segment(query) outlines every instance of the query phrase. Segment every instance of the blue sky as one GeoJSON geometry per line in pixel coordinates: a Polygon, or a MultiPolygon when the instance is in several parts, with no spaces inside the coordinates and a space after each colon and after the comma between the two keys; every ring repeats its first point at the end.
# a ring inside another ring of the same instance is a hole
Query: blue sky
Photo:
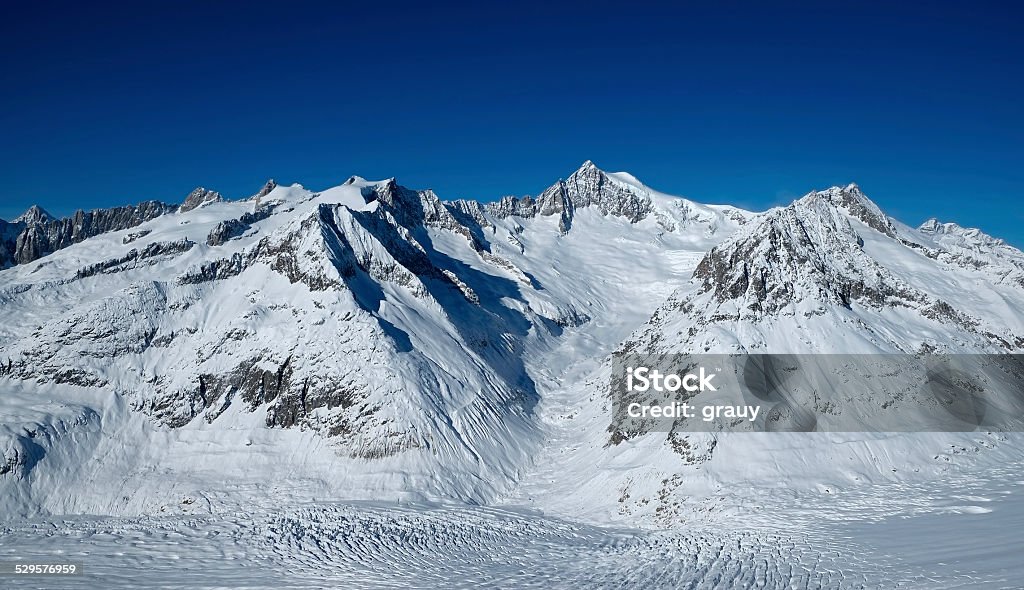
{"type": "Polygon", "coordinates": [[[179,201],[197,184],[236,198],[254,193],[268,177],[322,189],[355,174],[370,178],[397,177],[405,186],[436,189],[443,198],[493,199],[505,194],[535,194],[590,158],[609,171],[627,170],[657,190],[762,210],[816,188],[855,181],[891,215],[915,225],[931,215],[976,227],[1024,247],[1024,208],[1019,205],[1024,177],[1024,43],[1018,33],[1024,10],[1009,2],[857,3],[841,8],[819,3],[663,3],[640,7],[602,3],[350,4],[174,2],[156,6],[19,5],[9,7],[0,30],[0,69],[3,73],[0,217],[10,219],[35,202],[56,214],[152,199],[179,201]]]}

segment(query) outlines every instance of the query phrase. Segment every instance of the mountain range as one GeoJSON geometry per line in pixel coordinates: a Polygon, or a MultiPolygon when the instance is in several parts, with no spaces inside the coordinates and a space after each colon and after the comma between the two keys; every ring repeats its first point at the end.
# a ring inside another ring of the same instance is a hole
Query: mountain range
{"type": "Polygon", "coordinates": [[[854,184],[814,191],[785,206],[757,213],[726,205],[708,205],[658,192],[626,173],[605,173],[589,161],[535,197],[506,197],[493,202],[442,199],[433,192],[353,176],[341,185],[318,191],[268,182],[251,197],[236,201],[199,187],[179,205],[152,201],[56,218],[38,206],[0,227],[0,405],[7,417],[0,426],[0,488],[9,513],[143,514],[213,510],[220,498],[286,490],[294,497],[532,504],[554,513],[613,519],[646,514],[662,525],[692,517],[686,502],[709,502],[727,486],[750,480],[829,489],[904,478],[943,477],[951,456],[1011,453],[1000,434],[823,434],[736,435],[672,432],[622,438],[611,429],[610,358],[614,353],[1020,353],[1024,347],[1024,253],[982,232],[931,219],[915,229],[888,216],[854,184]]]}

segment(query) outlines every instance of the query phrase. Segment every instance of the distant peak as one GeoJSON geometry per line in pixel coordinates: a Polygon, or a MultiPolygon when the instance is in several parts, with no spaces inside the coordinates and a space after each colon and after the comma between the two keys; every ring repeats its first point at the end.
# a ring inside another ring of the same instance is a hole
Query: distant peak
{"type": "Polygon", "coordinates": [[[223,197],[217,192],[201,187],[197,187],[191,192],[180,207],[178,212],[183,213],[195,209],[208,203],[223,201],[223,197]]]}
{"type": "Polygon", "coordinates": [[[979,232],[980,230],[973,228],[966,228],[954,222],[942,222],[933,216],[919,226],[917,230],[927,233],[954,233],[961,234],[971,232],[979,232]]]}
{"type": "Polygon", "coordinates": [[[924,222],[918,227],[918,231],[935,239],[942,239],[946,237],[963,240],[967,242],[992,246],[1005,245],[1004,239],[997,238],[983,232],[977,228],[965,227],[953,222],[942,222],[933,217],[924,222]]]}
{"type": "Polygon", "coordinates": [[[581,175],[597,173],[603,172],[590,160],[586,160],[574,173],[574,175],[581,175]]]}
{"type": "Polygon", "coordinates": [[[56,219],[55,217],[50,214],[38,205],[33,205],[21,215],[12,221],[14,223],[24,223],[31,225],[39,223],[44,223],[56,219]]]}
{"type": "Polygon", "coordinates": [[[268,179],[264,185],[254,196],[255,199],[260,199],[266,196],[275,189],[276,189],[278,185],[274,179],[268,179]]]}

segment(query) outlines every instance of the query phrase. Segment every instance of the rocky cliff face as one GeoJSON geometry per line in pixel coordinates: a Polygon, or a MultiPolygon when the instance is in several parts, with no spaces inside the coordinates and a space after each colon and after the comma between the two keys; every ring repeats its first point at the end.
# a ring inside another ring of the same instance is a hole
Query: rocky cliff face
{"type": "MultiPolygon", "coordinates": [[[[160,216],[175,211],[186,212],[212,202],[224,202],[219,193],[200,187],[191,192],[180,206],[169,205],[158,201],[146,201],[136,205],[86,211],[78,210],[69,218],[57,219],[38,206],[33,206],[11,223],[0,220],[0,268],[14,264],[25,264],[89,238],[106,233],[128,229],[160,216]]],[[[237,226],[221,232],[223,239],[229,239],[232,231],[238,231],[237,226]]],[[[272,180],[260,192],[272,190],[272,180]]]]}
{"type": "Polygon", "coordinates": [[[709,252],[695,270],[694,277],[701,281],[701,292],[713,293],[715,302],[736,301],[743,313],[755,318],[762,313],[776,313],[808,298],[831,305],[850,306],[854,301],[875,307],[919,304],[927,298],[916,292],[863,251],[863,242],[852,220],[860,220],[868,226],[889,236],[895,234],[891,222],[852,185],[844,189],[833,189],[808,195],[788,207],[766,213],[749,230],[709,252]]]}
{"type": "Polygon", "coordinates": [[[228,241],[239,237],[252,228],[254,224],[268,218],[273,212],[275,204],[268,204],[260,207],[254,211],[244,213],[238,218],[221,221],[208,235],[206,241],[209,246],[217,246],[222,245],[228,241]]]}
{"type": "Polygon", "coordinates": [[[653,206],[650,196],[613,180],[588,160],[575,172],[566,179],[550,187],[535,199],[528,197],[521,198],[505,197],[495,204],[488,206],[488,210],[497,217],[517,216],[527,218],[538,216],[559,216],[559,227],[563,234],[570,230],[576,210],[585,207],[595,207],[604,214],[623,217],[635,223],[643,219],[652,212],[653,206]]]}
{"type": "Polygon", "coordinates": [[[20,223],[26,225],[34,225],[49,222],[55,220],[56,218],[37,205],[33,205],[24,213],[12,222],[16,224],[20,223]]]}
{"type": "MultiPolygon", "coordinates": [[[[252,199],[258,201],[265,197],[278,187],[278,185],[274,179],[269,179],[264,185],[257,193],[253,195],[252,199]]],[[[256,207],[259,208],[259,205],[256,207]]]]}
{"type": "Polygon", "coordinates": [[[148,201],[136,205],[89,211],[78,210],[72,217],[56,220],[48,217],[35,219],[31,224],[25,222],[15,241],[14,259],[19,265],[31,262],[51,253],[100,234],[131,228],[149,220],[174,210],[174,207],[157,201],[148,201]]]}
{"type": "Polygon", "coordinates": [[[864,346],[873,351],[919,350],[965,346],[1012,352],[1024,346],[1024,328],[1018,320],[1007,324],[1000,292],[1019,294],[1019,283],[1006,278],[1019,276],[1021,253],[997,241],[930,222],[916,231],[889,218],[854,185],[810,193],[789,206],[768,211],[709,252],[698,263],[690,283],[676,292],[631,345],[646,349],[683,348],[728,351],[750,349],[787,350],[813,344],[825,351],[864,346]],[[990,289],[994,306],[977,306],[979,290],[987,294],[990,289]],[[824,335],[822,331],[845,334],[839,341],[824,335]]]}
{"type": "Polygon", "coordinates": [[[178,209],[178,212],[184,213],[210,203],[222,202],[223,198],[219,193],[207,189],[203,187],[197,187],[187,196],[185,200],[178,209]]]}
{"type": "Polygon", "coordinates": [[[17,239],[18,235],[23,231],[23,225],[16,223],[9,223],[0,219],[0,269],[6,268],[16,263],[17,239]]]}

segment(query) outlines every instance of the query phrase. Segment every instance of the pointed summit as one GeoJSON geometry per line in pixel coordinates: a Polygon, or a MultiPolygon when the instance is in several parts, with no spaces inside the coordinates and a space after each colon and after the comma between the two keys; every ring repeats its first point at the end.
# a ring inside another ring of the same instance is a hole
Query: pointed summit
{"type": "Polygon", "coordinates": [[[195,209],[208,203],[223,201],[223,197],[218,192],[209,190],[203,187],[196,187],[188,196],[179,209],[179,213],[183,213],[195,209]]]}
{"type": "Polygon", "coordinates": [[[843,187],[834,186],[824,190],[811,192],[797,201],[811,206],[815,202],[826,203],[840,209],[850,216],[859,220],[874,229],[891,237],[895,237],[895,227],[891,219],[871,200],[865,195],[857,184],[851,183],[843,187]]]}
{"type": "Polygon", "coordinates": [[[622,216],[634,224],[647,216],[653,207],[650,197],[647,193],[640,194],[632,187],[616,181],[599,169],[592,161],[586,160],[581,167],[567,178],[550,187],[537,197],[537,213],[542,216],[556,215],[560,216],[559,227],[562,234],[566,234],[570,229],[577,209],[593,206],[599,209],[604,215],[622,216]]]}
{"type": "Polygon", "coordinates": [[[932,234],[940,232],[942,228],[941,222],[935,217],[931,217],[924,222],[918,227],[918,231],[925,233],[932,234]]]}
{"type": "Polygon", "coordinates": [[[805,300],[809,306],[850,308],[854,304],[876,309],[897,301],[908,307],[924,302],[924,295],[905,287],[901,281],[864,251],[861,222],[897,241],[895,230],[890,221],[868,200],[857,197],[860,192],[834,186],[824,191],[813,192],[785,207],[771,210],[759,216],[748,226],[709,251],[695,269],[693,276],[700,286],[700,294],[708,293],[714,305],[726,305],[748,319],[779,313],[793,313],[794,306],[805,300]]]}
{"type": "Polygon", "coordinates": [[[38,205],[33,205],[20,216],[14,219],[12,223],[24,223],[28,225],[33,225],[48,222],[57,219],[38,205]]]}
{"type": "Polygon", "coordinates": [[[575,171],[569,175],[568,180],[575,179],[586,178],[599,179],[607,177],[604,171],[598,168],[591,160],[587,160],[575,171]]]}
{"type": "Polygon", "coordinates": [[[262,188],[255,194],[253,198],[257,200],[261,199],[266,196],[275,189],[276,189],[278,185],[274,179],[268,179],[262,188]]]}

